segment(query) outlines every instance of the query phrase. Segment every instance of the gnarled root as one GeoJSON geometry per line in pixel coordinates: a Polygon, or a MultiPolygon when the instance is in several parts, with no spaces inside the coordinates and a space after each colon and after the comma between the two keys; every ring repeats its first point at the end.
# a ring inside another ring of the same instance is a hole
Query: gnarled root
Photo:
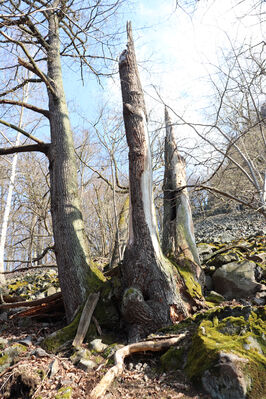
{"type": "Polygon", "coordinates": [[[103,398],[103,396],[114,380],[118,375],[122,374],[124,367],[124,358],[133,353],[145,351],[159,351],[177,343],[187,335],[185,333],[178,336],[165,339],[157,341],[146,341],[135,343],[125,346],[117,351],[114,357],[115,365],[111,368],[108,371],[101,380],[92,391],[90,395],[91,399],[98,399],[103,398]]]}

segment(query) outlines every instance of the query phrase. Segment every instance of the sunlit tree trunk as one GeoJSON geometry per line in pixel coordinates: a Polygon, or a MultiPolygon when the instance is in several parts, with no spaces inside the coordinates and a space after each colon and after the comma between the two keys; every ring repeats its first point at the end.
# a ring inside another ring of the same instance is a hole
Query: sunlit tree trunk
{"type": "Polygon", "coordinates": [[[128,233],[129,211],[129,196],[127,195],[122,208],[119,215],[118,219],[118,223],[113,251],[112,256],[110,263],[109,268],[115,267],[123,258],[124,252],[128,241],[128,237],[129,233],[128,233]]]}
{"type": "MultiPolygon", "coordinates": [[[[49,29],[48,70],[48,78],[53,87],[53,93],[48,88],[51,135],[51,143],[49,153],[49,165],[51,185],[51,208],[56,257],[58,268],[60,287],[61,287],[67,318],[70,321],[79,305],[83,303],[87,296],[92,275],[89,265],[91,263],[88,251],[88,246],[84,230],[84,225],[78,191],[77,168],[72,133],[63,85],[60,55],[60,47],[58,17],[57,12],[51,11],[49,17],[49,29]]],[[[56,1],[54,7],[56,8],[56,1]]]]}
{"type": "Polygon", "coordinates": [[[121,55],[119,65],[123,104],[123,111],[126,134],[129,150],[130,211],[129,241],[127,245],[121,270],[124,289],[122,304],[122,313],[128,324],[130,340],[138,340],[142,335],[174,320],[182,319],[187,312],[178,290],[176,277],[174,268],[163,255],[159,244],[152,190],[152,169],[146,111],[143,93],[139,77],[130,22],[127,26],[128,39],[127,48],[121,55]]]}
{"type": "Polygon", "coordinates": [[[165,169],[163,191],[164,189],[164,210],[163,231],[162,246],[163,252],[166,256],[171,257],[178,262],[182,259],[186,259],[191,261],[190,266],[196,280],[200,280],[203,276],[195,240],[193,223],[189,197],[187,188],[185,162],[179,153],[177,147],[174,129],[169,116],[167,108],[165,108],[165,124],[166,128],[165,147],[165,169]]]}

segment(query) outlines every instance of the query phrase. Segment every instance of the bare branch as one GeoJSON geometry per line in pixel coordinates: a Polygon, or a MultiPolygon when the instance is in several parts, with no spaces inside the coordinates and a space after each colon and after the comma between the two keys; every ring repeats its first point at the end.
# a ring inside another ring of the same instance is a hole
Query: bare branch
{"type": "Polygon", "coordinates": [[[47,155],[50,144],[44,143],[42,144],[37,144],[21,146],[15,146],[7,148],[0,148],[0,155],[5,155],[19,153],[29,152],[33,152],[38,151],[36,152],[41,152],[47,155]]]}
{"type": "Polygon", "coordinates": [[[23,134],[25,136],[29,138],[37,143],[41,145],[42,145],[46,144],[41,140],[33,136],[17,126],[5,121],[1,119],[0,118],[0,123],[19,132],[23,134]]]}
{"type": "Polygon", "coordinates": [[[40,113],[49,119],[49,111],[47,110],[42,109],[31,104],[29,104],[19,101],[12,100],[6,99],[0,99],[0,104],[4,104],[17,105],[28,109],[32,111],[40,113]]]}

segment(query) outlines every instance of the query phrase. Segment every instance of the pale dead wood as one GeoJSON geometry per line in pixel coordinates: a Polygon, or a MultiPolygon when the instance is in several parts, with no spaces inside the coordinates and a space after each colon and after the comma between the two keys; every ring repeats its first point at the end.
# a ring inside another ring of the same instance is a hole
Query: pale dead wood
{"type": "Polygon", "coordinates": [[[135,343],[125,346],[117,351],[114,357],[115,365],[111,368],[108,371],[101,380],[92,391],[90,395],[91,399],[98,399],[103,398],[106,391],[110,386],[116,377],[122,373],[124,368],[124,358],[133,353],[141,352],[146,351],[159,351],[168,347],[174,345],[184,338],[186,337],[186,332],[177,336],[167,339],[158,341],[146,341],[135,343]]]}
{"type": "Polygon", "coordinates": [[[85,337],[90,324],[91,319],[95,308],[98,302],[100,295],[99,291],[98,293],[93,293],[89,295],[85,305],[83,309],[78,327],[76,335],[73,341],[73,346],[77,347],[81,345],[85,337]]]}

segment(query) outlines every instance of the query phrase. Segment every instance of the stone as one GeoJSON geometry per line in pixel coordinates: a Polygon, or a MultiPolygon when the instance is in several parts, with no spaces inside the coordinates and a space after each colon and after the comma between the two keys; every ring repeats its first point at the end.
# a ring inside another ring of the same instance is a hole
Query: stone
{"type": "Polygon", "coordinates": [[[227,252],[220,254],[218,254],[211,259],[208,263],[215,266],[216,268],[228,263],[235,261],[240,261],[241,259],[239,254],[233,251],[229,251],[231,252],[227,252]]]}
{"type": "MultiPolygon", "coordinates": [[[[265,366],[266,362],[265,353],[266,310],[261,307],[244,306],[237,306],[233,307],[225,306],[208,311],[203,315],[198,315],[194,321],[199,320],[190,344],[187,356],[187,363],[185,367],[186,374],[195,382],[201,381],[204,388],[210,395],[212,399],[265,399],[266,385],[266,373],[265,366]]],[[[188,320],[186,324],[188,327],[188,320]]]]}
{"type": "Polygon", "coordinates": [[[35,349],[31,354],[36,356],[37,357],[50,357],[50,355],[43,349],[38,347],[38,348],[35,349]]]}
{"type": "Polygon", "coordinates": [[[221,294],[227,299],[233,299],[251,296],[256,292],[260,290],[262,286],[256,282],[255,275],[256,264],[251,261],[244,261],[240,262],[232,262],[222,266],[217,270],[214,273],[212,277],[215,291],[221,294]]]}
{"type": "Polygon", "coordinates": [[[104,351],[107,347],[109,345],[104,344],[101,339],[94,339],[94,340],[90,342],[90,345],[95,352],[100,353],[104,351]]]}
{"type": "Polygon", "coordinates": [[[206,300],[210,302],[219,303],[225,301],[225,300],[224,296],[214,291],[211,291],[209,295],[206,298],[206,300]]]}
{"type": "Polygon", "coordinates": [[[2,349],[8,344],[8,340],[6,338],[0,337],[0,349],[2,349]]]}
{"type": "Polygon", "coordinates": [[[75,365],[79,363],[81,359],[88,360],[90,360],[91,354],[91,353],[88,349],[80,347],[72,354],[70,358],[73,364],[75,365]]]}
{"type": "Polygon", "coordinates": [[[18,341],[20,343],[28,347],[32,345],[32,338],[33,337],[29,336],[23,339],[18,341]]]}
{"type": "Polygon", "coordinates": [[[213,288],[213,282],[211,277],[207,275],[205,277],[205,286],[208,291],[211,291],[213,288]]]}
{"type": "Polygon", "coordinates": [[[217,363],[211,368],[205,371],[202,377],[202,384],[205,390],[210,394],[213,399],[245,399],[248,390],[251,384],[251,380],[250,380],[244,376],[241,370],[242,368],[248,361],[233,354],[225,353],[221,352],[218,359],[217,363]]]}
{"type": "Polygon", "coordinates": [[[49,365],[48,367],[49,369],[48,375],[51,379],[59,370],[59,363],[57,359],[55,358],[49,365]]]}
{"type": "Polygon", "coordinates": [[[49,296],[50,296],[56,293],[57,291],[56,287],[52,286],[50,286],[46,292],[48,297],[49,296]]]}
{"type": "Polygon", "coordinates": [[[84,370],[85,371],[93,369],[97,367],[97,364],[93,361],[91,360],[81,359],[78,364],[78,367],[84,370]]]}

